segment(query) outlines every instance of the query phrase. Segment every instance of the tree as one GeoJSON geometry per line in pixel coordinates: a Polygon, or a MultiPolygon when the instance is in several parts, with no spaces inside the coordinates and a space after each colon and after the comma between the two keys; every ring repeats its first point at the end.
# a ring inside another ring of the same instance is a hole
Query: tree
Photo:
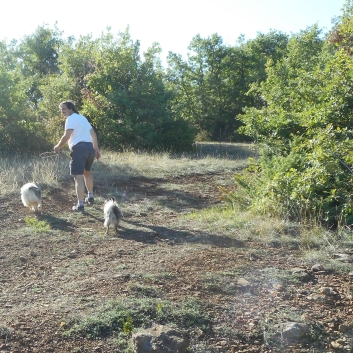
{"type": "Polygon", "coordinates": [[[86,36],[82,36],[77,40],[70,38],[61,46],[60,55],[60,61],[59,68],[72,82],[68,96],[75,102],[77,107],[81,107],[82,103],[82,92],[80,91],[87,89],[88,76],[94,72],[96,68],[96,62],[97,52],[99,49],[99,40],[93,40],[91,35],[86,36]]]}
{"type": "Polygon", "coordinates": [[[247,108],[244,119],[246,133],[253,137],[261,146],[260,175],[259,182],[253,187],[254,195],[251,208],[257,211],[295,217],[300,220],[313,219],[326,222],[331,225],[342,223],[352,223],[353,202],[350,189],[353,178],[341,162],[345,160],[348,164],[353,162],[353,158],[349,151],[353,150],[351,112],[353,108],[353,63],[348,53],[343,51],[335,51],[321,36],[321,32],[316,25],[290,38],[288,45],[288,53],[286,57],[274,64],[269,63],[267,70],[268,78],[261,86],[261,93],[267,104],[261,109],[247,108]]]}
{"type": "Polygon", "coordinates": [[[28,87],[27,95],[34,108],[38,109],[38,104],[42,98],[42,94],[39,88],[41,80],[48,75],[56,74],[60,74],[59,65],[59,50],[62,42],[60,33],[57,28],[52,30],[44,26],[38,27],[35,33],[24,37],[18,46],[16,55],[18,57],[22,72],[24,76],[28,81],[28,87]]]}
{"type": "Polygon", "coordinates": [[[167,91],[164,84],[162,68],[158,56],[160,49],[159,45],[155,44],[144,54],[145,60],[141,61],[139,53],[140,46],[138,41],[132,42],[128,28],[124,33],[120,33],[116,41],[109,32],[102,36],[99,43],[100,49],[96,56],[96,70],[88,76],[87,88],[84,92],[84,113],[91,118],[92,122],[100,134],[104,135],[103,146],[114,150],[128,147],[156,149],[164,149],[169,148],[182,149],[191,144],[186,124],[179,120],[177,125],[168,104],[172,92],[167,91]],[[174,139],[169,138],[174,134],[174,127],[177,134],[174,139]],[[178,142],[176,145],[170,146],[171,141],[178,142]],[[181,129],[185,134],[179,134],[181,129]]]}
{"type": "Polygon", "coordinates": [[[216,34],[206,39],[202,39],[199,35],[194,37],[189,47],[196,55],[189,56],[188,62],[184,63],[179,55],[170,53],[168,60],[170,67],[168,75],[170,85],[176,93],[175,99],[172,103],[174,110],[179,110],[183,118],[191,122],[199,132],[211,139],[226,139],[230,132],[230,127],[234,120],[234,116],[227,108],[227,100],[228,96],[225,91],[226,85],[224,82],[224,74],[228,64],[226,60],[228,53],[227,47],[223,45],[222,37],[216,34]]]}
{"type": "Polygon", "coordinates": [[[320,87],[322,83],[312,76],[312,72],[319,66],[322,70],[321,53],[325,42],[320,37],[322,32],[315,26],[305,31],[302,31],[297,35],[292,36],[288,43],[287,47],[288,51],[287,55],[276,63],[272,60],[268,61],[267,68],[267,79],[261,85],[261,97],[266,103],[261,108],[249,107],[247,110],[243,120],[246,125],[243,129],[245,133],[254,138],[256,142],[264,143],[270,146],[272,151],[283,154],[287,153],[292,139],[296,136],[301,136],[306,130],[306,124],[308,121],[306,114],[308,108],[317,104],[320,98],[320,87]],[[303,119],[301,114],[304,112],[303,119]]]}
{"type": "Polygon", "coordinates": [[[16,65],[16,60],[13,51],[13,43],[8,47],[5,42],[1,42],[0,45],[0,151],[8,153],[23,151],[30,152],[39,151],[45,149],[47,145],[33,114],[27,103],[27,97],[26,93],[27,89],[26,82],[21,72],[16,65]]]}
{"type": "Polygon", "coordinates": [[[284,55],[287,43],[287,36],[273,31],[266,35],[259,34],[255,40],[247,42],[241,36],[236,47],[225,46],[221,37],[216,34],[203,40],[199,35],[194,37],[189,48],[195,55],[189,55],[188,61],[184,62],[179,55],[171,53],[168,59],[169,67],[168,74],[170,87],[177,93],[171,104],[174,110],[179,112],[186,120],[191,122],[199,132],[202,137],[212,140],[243,140],[247,138],[238,133],[239,127],[243,125],[240,117],[243,113],[244,107],[256,105],[261,106],[262,102],[255,89],[249,95],[248,91],[254,83],[259,84],[266,78],[265,65],[268,59],[276,62],[284,55]]]}
{"type": "Polygon", "coordinates": [[[335,19],[335,23],[333,27],[328,35],[328,39],[330,43],[341,49],[345,50],[349,55],[353,55],[353,39],[352,35],[353,19],[353,0],[346,0],[344,6],[342,10],[343,14],[335,19]]]}
{"type": "Polygon", "coordinates": [[[48,140],[54,142],[61,136],[62,130],[57,128],[63,124],[61,115],[58,109],[59,102],[69,99],[74,101],[79,110],[83,103],[82,91],[87,89],[87,83],[89,74],[93,73],[96,66],[95,61],[96,53],[98,50],[98,40],[93,40],[91,36],[80,37],[77,41],[71,37],[61,43],[59,54],[59,65],[58,67],[59,73],[47,74],[40,80],[38,88],[41,94],[41,98],[38,104],[38,111],[37,109],[38,120],[44,126],[48,140]]]}

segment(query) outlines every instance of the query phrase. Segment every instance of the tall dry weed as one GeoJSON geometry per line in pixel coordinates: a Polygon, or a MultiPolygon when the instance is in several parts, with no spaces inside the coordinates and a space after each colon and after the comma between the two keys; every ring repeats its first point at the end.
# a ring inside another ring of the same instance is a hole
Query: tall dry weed
{"type": "Polygon", "coordinates": [[[69,160],[67,155],[63,153],[63,154],[54,155],[50,158],[44,158],[41,156],[29,157],[19,156],[21,155],[0,158],[0,194],[3,195],[16,191],[25,183],[36,180],[39,184],[51,187],[58,187],[63,179],[67,177],[69,160]]]}
{"type": "Polygon", "coordinates": [[[119,178],[128,179],[132,177],[161,178],[172,175],[179,176],[190,174],[225,173],[231,173],[245,165],[247,161],[243,159],[231,159],[214,157],[207,155],[203,157],[196,157],[192,155],[185,155],[177,156],[167,153],[160,153],[134,152],[128,151],[119,153],[104,151],[98,167],[94,167],[94,172],[96,177],[109,179],[113,176],[119,175],[119,178]]]}

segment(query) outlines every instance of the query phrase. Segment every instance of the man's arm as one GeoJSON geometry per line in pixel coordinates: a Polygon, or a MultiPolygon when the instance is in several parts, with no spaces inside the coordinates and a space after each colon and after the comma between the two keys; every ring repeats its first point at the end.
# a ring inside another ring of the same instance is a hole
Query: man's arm
{"type": "Polygon", "coordinates": [[[99,150],[97,136],[93,128],[90,130],[90,134],[93,146],[95,150],[96,154],[96,156],[95,156],[97,160],[99,159],[101,155],[100,156],[100,152],[99,150]]]}
{"type": "Polygon", "coordinates": [[[54,145],[54,150],[55,152],[59,152],[62,147],[68,142],[73,132],[73,129],[67,129],[69,130],[65,130],[65,132],[61,138],[59,142],[55,147],[54,145]]]}

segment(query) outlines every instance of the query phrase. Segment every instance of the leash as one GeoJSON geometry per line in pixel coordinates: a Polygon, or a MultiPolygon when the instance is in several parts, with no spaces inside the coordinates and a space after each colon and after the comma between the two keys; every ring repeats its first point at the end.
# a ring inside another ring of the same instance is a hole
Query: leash
{"type": "Polygon", "coordinates": [[[54,152],[55,151],[51,151],[49,152],[44,152],[39,155],[41,157],[44,159],[47,158],[53,158],[58,156],[58,153],[54,152]]]}

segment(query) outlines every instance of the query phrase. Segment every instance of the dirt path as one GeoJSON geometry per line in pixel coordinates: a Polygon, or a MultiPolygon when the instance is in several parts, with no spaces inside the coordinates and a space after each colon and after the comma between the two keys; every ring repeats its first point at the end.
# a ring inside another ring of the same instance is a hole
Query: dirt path
{"type": "Polygon", "coordinates": [[[351,278],[326,269],[313,269],[302,266],[298,250],[275,246],[264,249],[263,245],[239,240],[236,235],[226,237],[222,231],[205,232],[194,226],[191,221],[180,221],[184,214],[220,203],[217,183],[220,178],[231,178],[228,174],[193,175],[165,180],[135,179],[128,182],[118,181],[120,189],[125,190],[126,197],[120,200],[124,216],[118,236],[104,236],[103,219],[103,200],[107,196],[105,185],[97,184],[97,202],[82,215],[69,213],[70,206],[75,202],[72,184],[45,194],[43,202],[43,214],[37,218],[50,224],[51,231],[37,232],[24,221],[29,211],[20,205],[18,195],[11,195],[0,200],[0,301],[2,321],[0,325],[0,352],[127,352],[128,348],[118,342],[115,334],[108,334],[94,339],[80,335],[67,336],[63,335],[76,323],[96,313],[108,301],[124,298],[161,298],[175,304],[190,296],[203,303],[205,315],[209,317],[208,327],[183,327],[193,342],[190,352],[331,352],[332,342],[337,342],[336,350],[352,351],[351,334],[353,319],[351,278]],[[300,341],[281,340],[279,324],[292,321],[306,322],[311,328],[300,341]],[[325,295],[319,291],[324,287],[332,288],[332,293],[325,295]],[[304,270],[297,276],[290,275],[297,266],[304,270]],[[174,185],[169,190],[165,185],[174,185]]]}

